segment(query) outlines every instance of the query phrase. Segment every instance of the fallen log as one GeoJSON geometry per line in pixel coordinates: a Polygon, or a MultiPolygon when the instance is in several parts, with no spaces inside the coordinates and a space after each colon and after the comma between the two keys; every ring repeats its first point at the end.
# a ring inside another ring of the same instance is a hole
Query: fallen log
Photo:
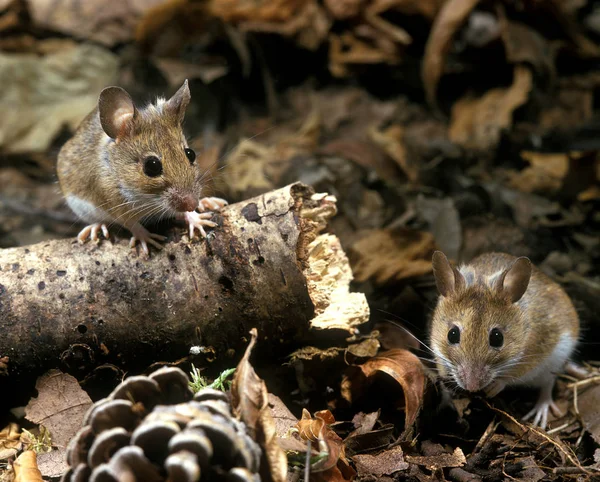
{"type": "Polygon", "coordinates": [[[335,197],[316,193],[307,186],[297,183],[227,207],[214,217],[218,225],[206,239],[190,242],[183,239],[167,242],[164,248],[145,260],[127,247],[127,240],[80,245],[72,240],[58,240],[25,247],[0,250],[0,373],[0,386],[7,380],[22,380],[56,367],[80,374],[103,363],[111,363],[127,370],[141,369],[158,360],[174,360],[193,352],[210,352],[216,357],[231,356],[246,345],[247,333],[256,326],[263,344],[276,353],[278,346],[305,334],[313,321],[317,329],[336,328],[352,332],[354,326],[368,320],[368,307],[362,294],[348,292],[352,277],[347,259],[335,236],[320,233],[335,212],[335,197]]]}

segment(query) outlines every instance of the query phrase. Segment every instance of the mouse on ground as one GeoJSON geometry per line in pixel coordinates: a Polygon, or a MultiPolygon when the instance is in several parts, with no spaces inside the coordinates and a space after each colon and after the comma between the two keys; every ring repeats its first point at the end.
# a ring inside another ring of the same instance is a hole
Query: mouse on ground
{"type": "Polygon", "coordinates": [[[532,265],[529,259],[524,257],[517,258],[503,253],[486,253],[459,267],[453,267],[442,252],[436,251],[433,256],[433,272],[440,296],[432,318],[430,330],[430,343],[439,373],[465,390],[475,392],[482,390],[491,398],[508,386],[531,386],[539,389],[539,397],[535,406],[524,418],[543,428],[547,426],[549,410],[558,417],[560,412],[553,399],[552,392],[557,374],[561,371],[575,349],[579,334],[579,318],[569,297],[562,287],[532,265]]]}
{"type": "Polygon", "coordinates": [[[149,232],[141,223],[168,218],[183,219],[188,225],[191,238],[197,229],[202,236],[207,236],[203,227],[215,227],[216,223],[211,221],[212,211],[219,210],[228,203],[224,199],[213,197],[202,197],[206,174],[200,171],[196,162],[196,154],[188,145],[183,133],[182,125],[191,94],[186,80],[180,89],[168,100],[160,98],[154,103],[138,109],[127,92],[119,87],[106,87],[100,94],[97,106],[82,122],[71,139],[65,143],[58,156],[57,171],[60,186],[69,206],[81,219],[90,224],[78,234],[78,241],[84,243],[88,238],[97,241],[101,232],[105,238],[109,236],[108,226],[115,224],[125,227],[133,234],[129,245],[133,248],[138,240],[144,253],[149,254],[148,244],[160,249],[159,241],[165,237],[149,232]]]}

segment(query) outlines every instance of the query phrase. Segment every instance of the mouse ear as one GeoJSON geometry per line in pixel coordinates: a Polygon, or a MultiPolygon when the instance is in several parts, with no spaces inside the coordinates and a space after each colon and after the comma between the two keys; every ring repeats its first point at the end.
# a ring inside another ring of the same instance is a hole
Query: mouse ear
{"type": "Polygon", "coordinates": [[[447,297],[451,295],[465,286],[465,281],[463,276],[457,269],[452,267],[444,253],[440,251],[435,251],[433,255],[432,262],[433,272],[438,290],[442,296],[447,297]]]}
{"type": "Polygon", "coordinates": [[[100,93],[98,105],[100,121],[102,127],[105,133],[110,137],[117,140],[125,136],[130,132],[133,120],[136,115],[136,109],[130,96],[125,90],[119,87],[112,86],[104,89],[100,93]]]}
{"type": "Polygon", "coordinates": [[[513,303],[519,301],[525,293],[529,283],[532,271],[532,265],[530,260],[526,257],[520,257],[513,263],[511,267],[502,274],[499,280],[503,291],[506,292],[513,303]]]}
{"type": "Polygon", "coordinates": [[[185,115],[185,112],[190,101],[191,97],[187,78],[179,89],[164,105],[164,112],[175,117],[179,123],[182,123],[185,115]]]}

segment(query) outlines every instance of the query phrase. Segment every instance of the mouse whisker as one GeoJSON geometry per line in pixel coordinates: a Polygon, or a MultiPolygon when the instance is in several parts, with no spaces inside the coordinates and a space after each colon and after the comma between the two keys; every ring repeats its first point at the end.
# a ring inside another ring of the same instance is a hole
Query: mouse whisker
{"type": "Polygon", "coordinates": [[[403,330],[411,337],[430,352],[433,354],[435,354],[433,350],[426,344],[423,342],[406,328],[400,324],[392,320],[386,319],[382,320],[389,323],[390,323],[399,328],[403,330]]]}

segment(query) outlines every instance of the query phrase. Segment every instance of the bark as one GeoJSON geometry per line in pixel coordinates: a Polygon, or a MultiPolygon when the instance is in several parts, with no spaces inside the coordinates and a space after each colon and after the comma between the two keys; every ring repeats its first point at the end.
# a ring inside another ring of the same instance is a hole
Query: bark
{"type": "Polygon", "coordinates": [[[257,327],[263,346],[275,352],[281,344],[305,334],[314,318],[322,330],[330,319],[336,327],[352,331],[353,325],[367,321],[368,309],[363,295],[347,291],[352,276],[346,257],[334,235],[318,235],[335,211],[335,197],[315,193],[303,184],[295,184],[226,208],[214,218],[219,224],[206,239],[192,242],[170,240],[161,252],[154,251],[147,261],[128,248],[126,240],[80,245],[71,240],[59,240],[0,251],[0,369],[4,367],[4,376],[0,376],[0,387],[6,379],[19,380],[55,367],[80,373],[103,363],[113,363],[127,370],[135,370],[160,360],[174,360],[188,354],[192,346],[200,352],[232,356],[246,344],[250,327],[257,327]]]}

